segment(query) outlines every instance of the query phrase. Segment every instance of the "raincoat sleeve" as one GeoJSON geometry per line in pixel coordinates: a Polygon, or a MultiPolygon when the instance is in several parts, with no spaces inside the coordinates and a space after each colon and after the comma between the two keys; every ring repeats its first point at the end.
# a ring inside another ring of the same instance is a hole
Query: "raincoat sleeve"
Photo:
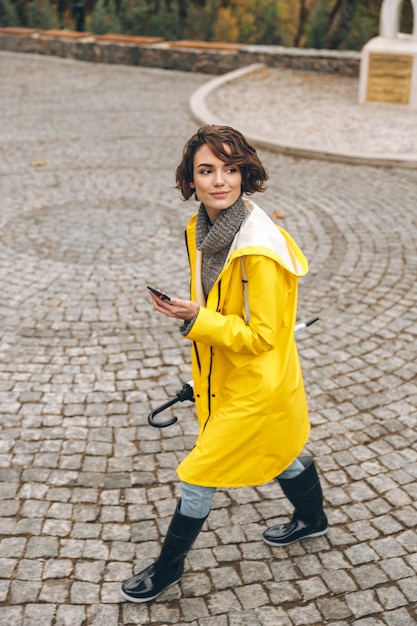
{"type": "Polygon", "coordinates": [[[220,297],[219,310],[213,310],[202,306],[192,327],[186,337],[191,340],[214,346],[225,348],[235,352],[258,355],[276,347],[279,328],[292,322],[286,315],[289,289],[287,273],[285,269],[272,259],[261,255],[247,255],[244,260],[248,287],[248,295],[250,314],[249,324],[245,324],[245,313],[242,282],[239,278],[224,297],[220,297]]]}

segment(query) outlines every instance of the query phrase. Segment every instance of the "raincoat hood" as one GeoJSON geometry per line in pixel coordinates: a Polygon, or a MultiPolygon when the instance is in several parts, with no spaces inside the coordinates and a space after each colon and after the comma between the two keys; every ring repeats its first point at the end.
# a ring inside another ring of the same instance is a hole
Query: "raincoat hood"
{"type": "Polygon", "coordinates": [[[235,251],[246,254],[253,254],[255,247],[258,254],[262,252],[274,259],[296,278],[304,276],[308,271],[308,262],[298,246],[288,233],[276,225],[262,209],[252,201],[248,199],[244,199],[245,204],[250,213],[237,234],[231,247],[230,254],[235,251]]]}

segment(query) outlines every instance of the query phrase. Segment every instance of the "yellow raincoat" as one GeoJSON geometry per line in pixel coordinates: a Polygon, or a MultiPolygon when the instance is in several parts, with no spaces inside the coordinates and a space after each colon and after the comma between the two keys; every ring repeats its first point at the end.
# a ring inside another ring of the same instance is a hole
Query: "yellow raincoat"
{"type": "Polygon", "coordinates": [[[179,479],[192,484],[210,487],[240,487],[265,483],[283,472],[296,458],[306,443],[309,433],[308,413],[301,371],[294,336],[297,302],[297,280],[308,272],[307,260],[291,237],[276,225],[254,202],[244,199],[250,214],[236,236],[223,269],[205,301],[201,281],[201,253],[196,250],[196,213],[191,219],[185,232],[191,271],[191,299],[200,303],[199,314],[186,337],[193,341],[192,370],[197,413],[200,430],[195,446],[177,468],[179,479]],[[243,281],[246,274],[246,297],[243,281]]]}

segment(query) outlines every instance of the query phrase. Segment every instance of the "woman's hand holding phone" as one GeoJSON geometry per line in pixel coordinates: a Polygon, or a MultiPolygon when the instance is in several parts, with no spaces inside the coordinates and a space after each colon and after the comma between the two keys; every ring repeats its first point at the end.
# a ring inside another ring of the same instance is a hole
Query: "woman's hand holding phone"
{"type": "Polygon", "coordinates": [[[195,316],[199,309],[199,305],[193,301],[187,300],[181,300],[177,298],[170,298],[166,293],[159,289],[148,286],[148,290],[151,296],[154,309],[159,312],[169,317],[184,320],[190,320],[195,316]]]}

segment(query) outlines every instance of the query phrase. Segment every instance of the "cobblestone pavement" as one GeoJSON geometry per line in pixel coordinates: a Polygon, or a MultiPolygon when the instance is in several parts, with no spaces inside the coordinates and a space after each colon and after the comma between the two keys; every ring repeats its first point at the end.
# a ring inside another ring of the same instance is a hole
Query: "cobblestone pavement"
{"type": "Polygon", "coordinates": [[[358,79],[353,77],[296,70],[262,67],[235,80],[223,84],[221,88],[213,90],[207,99],[209,110],[222,110],[222,119],[227,123],[230,119],[249,135],[261,136],[283,146],[301,149],[371,158],[397,159],[410,162],[415,165],[417,161],[417,135],[416,110],[402,106],[372,102],[360,105],[358,101],[358,79]]]}
{"type": "Polygon", "coordinates": [[[154,319],[145,288],[147,282],[158,284],[181,296],[187,294],[187,262],[183,244],[183,226],[193,207],[181,201],[173,189],[173,174],[184,142],[194,129],[187,112],[188,97],[208,79],[204,75],[94,64],[0,52],[1,115],[0,308],[1,537],[0,548],[0,626],[47,626],[186,625],[195,626],[409,626],[417,624],[417,341],[417,210],[416,197],[417,171],[348,166],[287,158],[265,151],[261,155],[270,172],[269,190],[259,199],[267,212],[282,211],[287,216],[281,222],[306,252],[312,269],[300,286],[299,318],[319,316],[321,321],[298,339],[311,413],[312,431],[307,450],[314,454],[321,472],[330,526],[328,535],[283,548],[270,548],[261,541],[262,531],[291,510],[276,485],[216,492],[214,510],[188,558],[184,579],[148,607],[120,601],[119,583],[155,558],[178,495],[175,468],[193,444],[196,428],[191,404],[178,406],[178,424],[161,432],[147,425],[147,413],[178,390],[190,375],[188,342],[179,336],[176,321],[154,319]]]}

